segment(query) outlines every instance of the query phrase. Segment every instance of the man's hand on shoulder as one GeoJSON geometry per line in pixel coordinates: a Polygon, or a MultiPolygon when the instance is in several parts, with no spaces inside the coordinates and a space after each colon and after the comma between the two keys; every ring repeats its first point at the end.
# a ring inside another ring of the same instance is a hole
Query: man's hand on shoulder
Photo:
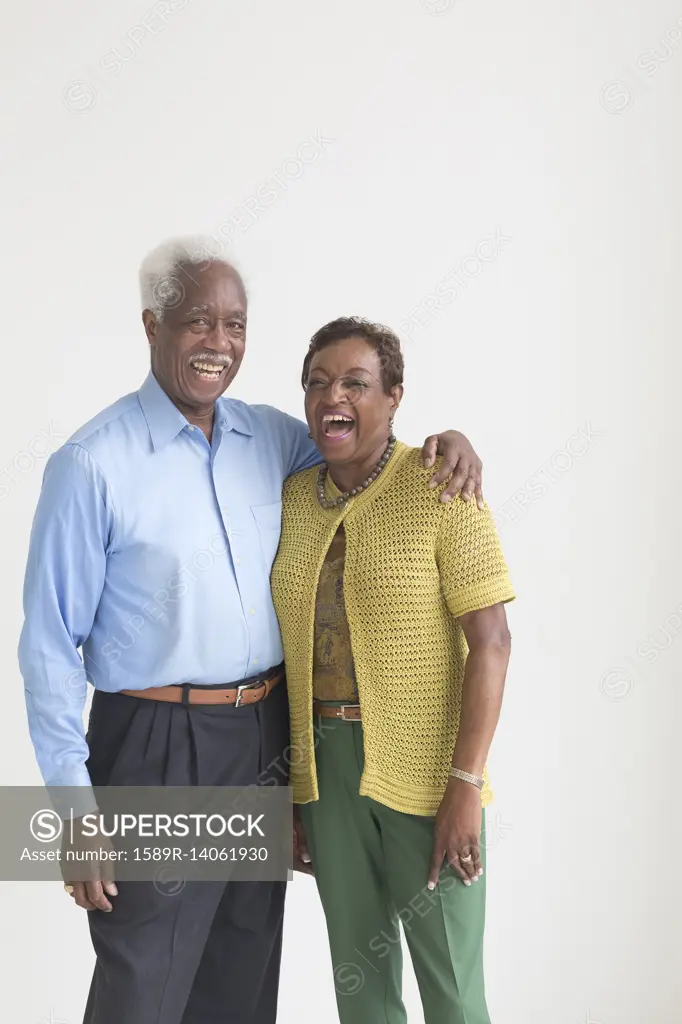
{"type": "Polygon", "coordinates": [[[477,507],[482,510],[484,506],[482,491],[482,463],[466,436],[455,430],[450,430],[427,437],[422,448],[422,458],[426,468],[433,467],[437,454],[443,457],[441,466],[431,477],[429,487],[434,488],[442,484],[451,477],[440,497],[441,502],[449,502],[461,492],[461,498],[467,502],[475,496],[477,507]]]}

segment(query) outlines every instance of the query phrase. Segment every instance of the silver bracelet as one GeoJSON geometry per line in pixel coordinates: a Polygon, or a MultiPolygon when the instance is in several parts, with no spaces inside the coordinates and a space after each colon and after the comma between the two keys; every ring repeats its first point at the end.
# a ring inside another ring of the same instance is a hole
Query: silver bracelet
{"type": "Polygon", "coordinates": [[[449,773],[451,777],[456,778],[469,783],[475,786],[481,791],[485,783],[483,777],[475,775],[455,767],[451,767],[449,773]]]}

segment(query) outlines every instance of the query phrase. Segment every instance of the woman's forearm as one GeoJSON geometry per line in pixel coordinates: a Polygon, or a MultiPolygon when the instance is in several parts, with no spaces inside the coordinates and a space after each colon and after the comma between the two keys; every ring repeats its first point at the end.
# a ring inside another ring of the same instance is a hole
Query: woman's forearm
{"type": "Polygon", "coordinates": [[[452,761],[453,766],[476,775],[482,775],[499,718],[510,651],[510,638],[506,626],[503,635],[485,639],[471,647],[467,659],[463,683],[462,700],[459,728],[452,761]]]}

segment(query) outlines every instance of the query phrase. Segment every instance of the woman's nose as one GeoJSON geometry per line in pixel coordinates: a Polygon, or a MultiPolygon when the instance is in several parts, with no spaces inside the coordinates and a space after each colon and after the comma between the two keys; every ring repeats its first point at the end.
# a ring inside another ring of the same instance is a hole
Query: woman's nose
{"type": "Polygon", "coordinates": [[[335,378],[330,385],[330,395],[332,402],[340,401],[344,401],[347,398],[345,381],[341,378],[335,378]]]}

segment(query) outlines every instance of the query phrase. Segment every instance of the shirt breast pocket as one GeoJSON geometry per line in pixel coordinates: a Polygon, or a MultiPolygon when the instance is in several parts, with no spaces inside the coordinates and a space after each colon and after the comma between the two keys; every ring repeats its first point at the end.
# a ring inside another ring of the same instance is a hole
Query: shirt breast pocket
{"type": "Polygon", "coordinates": [[[268,504],[251,506],[251,511],[256,523],[262,552],[268,572],[270,572],[277,550],[280,538],[281,526],[282,500],[268,504]]]}

